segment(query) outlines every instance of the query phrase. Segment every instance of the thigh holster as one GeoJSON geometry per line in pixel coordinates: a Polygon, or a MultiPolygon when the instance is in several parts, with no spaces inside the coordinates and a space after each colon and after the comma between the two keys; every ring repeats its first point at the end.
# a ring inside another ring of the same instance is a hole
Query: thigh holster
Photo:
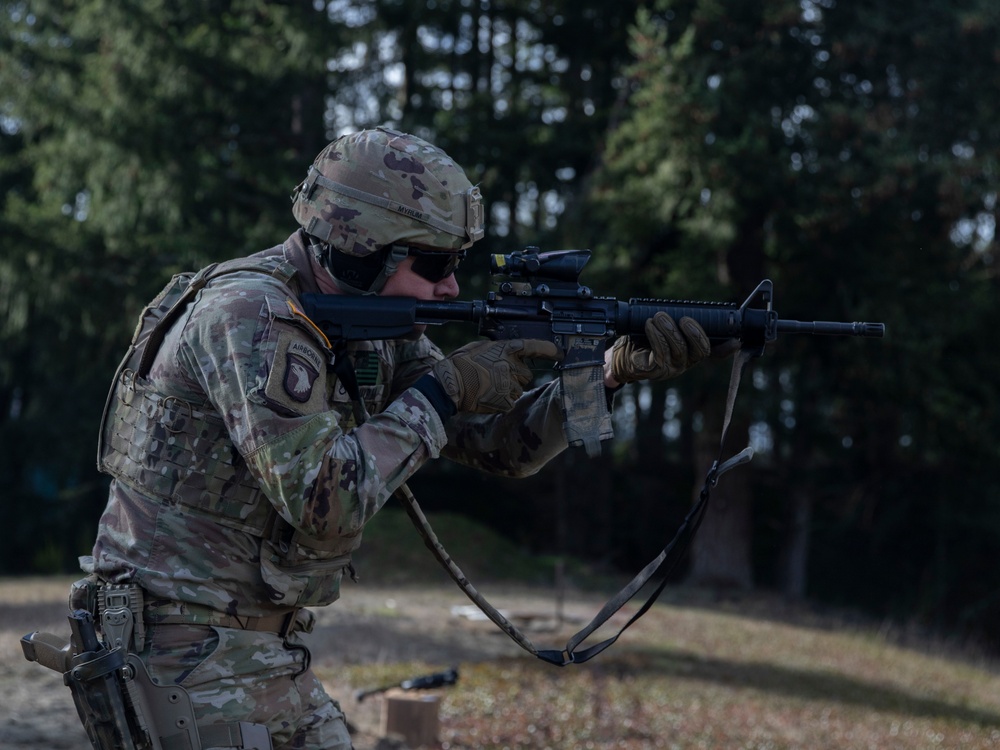
{"type": "Polygon", "coordinates": [[[76,609],[69,616],[71,637],[69,642],[50,633],[34,632],[20,639],[25,658],[63,674],[64,683],[70,688],[77,711],[95,750],[201,750],[206,747],[224,747],[245,750],[271,750],[270,734],[266,726],[247,722],[197,725],[191,700],[184,688],[177,685],[155,686],[140,658],[130,649],[135,632],[133,611],[129,604],[140,607],[142,602],[130,602],[128,587],[123,585],[98,594],[105,609],[102,615],[104,641],[99,636],[90,610],[76,609]]]}

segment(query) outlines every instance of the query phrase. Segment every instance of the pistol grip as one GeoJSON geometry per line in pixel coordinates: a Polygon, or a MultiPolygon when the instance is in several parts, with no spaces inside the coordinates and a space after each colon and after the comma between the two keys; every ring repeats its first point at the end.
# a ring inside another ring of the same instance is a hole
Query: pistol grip
{"type": "Polygon", "coordinates": [[[22,650],[26,659],[61,673],[68,671],[71,654],[71,647],[68,641],[50,633],[36,631],[22,637],[21,642],[22,650]]]}

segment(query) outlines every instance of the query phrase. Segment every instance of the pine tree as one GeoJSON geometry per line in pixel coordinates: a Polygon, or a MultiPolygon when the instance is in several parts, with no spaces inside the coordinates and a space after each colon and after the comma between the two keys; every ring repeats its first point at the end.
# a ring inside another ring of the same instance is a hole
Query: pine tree
{"type": "MultiPolygon", "coordinates": [[[[959,621],[989,600],[962,572],[1000,531],[985,512],[997,489],[986,468],[995,461],[996,393],[984,376],[997,365],[983,325],[995,314],[995,180],[998,139],[996,92],[997,10],[988,3],[906,3],[878,8],[820,1],[731,6],[708,0],[658,3],[655,12],[640,14],[632,39],[637,61],[631,72],[632,112],[610,139],[606,169],[593,197],[613,226],[610,254],[620,272],[641,273],[651,295],[742,298],[763,275],[776,280],[776,308],[787,317],[886,320],[890,337],[882,344],[782,339],[755,368],[747,418],[770,450],[756,462],[768,484],[757,488],[753,528],[795,561],[780,574],[790,594],[812,593],[959,621]],[[783,525],[786,539],[768,530],[783,525]],[[939,550],[929,560],[918,549],[939,550]]],[[[679,384],[690,410],[699,410],[706,397],[696,382],[679,384]]],[[[747,540],[701,533],[700,544],[750,547],[747,540]]],[[[756,553],[756,572],[768,580],[779,555],[756,553]]]]}
{"type": "Polygon", "coordinates": [[[324,45],[337,35],[311,3],[201,2],[157,3],[53,0],[0,5],[0,178],[6,188],[0,200],[3,252],[0,261],[0,352],[0,438],[12,502],[3,503],[4,520],[24,531],[0,554],[0,565],[11,570],[29,569],[44,548],[47,567],[70,567],[75,554],[85,551],[105,493],[92,456],[104,398],[140,309],[173,273],[279,243],[293,228],[287,197],[325,138],[322,114],[325,85],[324,45]]]}

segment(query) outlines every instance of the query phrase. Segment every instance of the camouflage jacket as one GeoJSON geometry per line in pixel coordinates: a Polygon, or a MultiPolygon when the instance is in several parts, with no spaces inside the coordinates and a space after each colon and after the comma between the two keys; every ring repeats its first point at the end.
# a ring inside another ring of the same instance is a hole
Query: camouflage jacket
{"type": "MultiPolygon", "coordinates": [[[[321,333],[298,311],[297,294],[319,291],[300,231],[284,243],[245,260],[258,270],[236,270],[209,280],[169,327],[142,379],[128,356],[113,387],[102,432],[102,468],[114,476],[91,562],[85,558],[84,568],[113,583],[138,582],[165,613],[206,609],[238,616],[268,616],[301,606],[323,605],[336,600],[350,553],[360,545],[362,529],[390,495],[427,461],[440,455],[489,472],[511,476],[531,475],[566,446],[558,380],[527,392],[509,413],[498,415],[457,414],[445,423],[413,383],[444,355],[428,338],[351,343],[347,348],[370,419],[358,426],[349,396],[331,369],[335,354],[321,333]]],[[[162,316],[158,304],[179,283],[176,277],[147,310],[147,315],[162,316]]]]}

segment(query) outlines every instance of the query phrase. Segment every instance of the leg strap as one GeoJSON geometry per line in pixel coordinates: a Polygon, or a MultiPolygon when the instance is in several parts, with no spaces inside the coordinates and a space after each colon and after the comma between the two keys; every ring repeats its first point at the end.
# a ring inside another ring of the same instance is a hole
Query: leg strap
{"type": "Polygon", "coordinates": [[[189,743],[189,735],[183,732],[161,739],[162,750],[203,750],[207,748],[238,748],[244,750],[273,750],[267,726],[245,722],[235,723],[202,725],[197,728],[201,744],[196,748],[192,748],[189,743]]]}
{"type": "Polygon", "coordinates": [[[159,686],[153,683],[142,661],[134,654],[129,654],[127,662],[133,676],[132,682],[136,690],[132,691],[133,700],[139,703],[140,713],[146,720],[148,730],[155,749],[158,738],[161,750],[202,750],[206,748],[235,748],[243,750],[273,750],[267,726],[246,722],[195,725],[193,705],[187,691],[176,685],[159,686]]]}

